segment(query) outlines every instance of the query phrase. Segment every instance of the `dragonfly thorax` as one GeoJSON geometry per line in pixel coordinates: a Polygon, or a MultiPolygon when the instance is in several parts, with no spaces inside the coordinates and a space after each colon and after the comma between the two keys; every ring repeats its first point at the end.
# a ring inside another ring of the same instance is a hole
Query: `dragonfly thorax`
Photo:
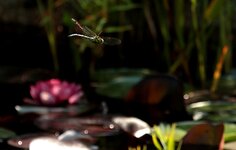
{"type": "Polygon", "coordinates": [[[103,44],[104,43],[104,39],[98,36],[94,36],[93,42],[100,44],[103,44]]]}

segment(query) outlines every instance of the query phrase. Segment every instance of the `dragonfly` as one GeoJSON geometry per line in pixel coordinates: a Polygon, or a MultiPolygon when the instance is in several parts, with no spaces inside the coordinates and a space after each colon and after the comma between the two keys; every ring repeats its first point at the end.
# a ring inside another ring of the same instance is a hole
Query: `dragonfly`
{"type": "Polygon", "coordinates": [[[117,38],[111,37],[101,37],[86,26],[79,25],[81,24],[73,18],[72,17],[72,21],[79,27],[83,34],[77,33],[70,34],[69,37],[79,37],[87,39],[97,44],[113,45],[117,45],[121,44],[121,40],[117,38]]]}

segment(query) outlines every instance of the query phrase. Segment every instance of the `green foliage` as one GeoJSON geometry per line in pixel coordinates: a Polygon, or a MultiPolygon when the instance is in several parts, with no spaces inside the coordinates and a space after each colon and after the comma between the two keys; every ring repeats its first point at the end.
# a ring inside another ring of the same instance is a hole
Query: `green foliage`
{"type": "Polygon", "coordinates": [[[55,21],[54,10],[55,12],[55,5],[53,0],[48,0],[47,6],[44,6],[42,2],[43,1],[37,0],[38,7],[41,18],[41,24],[45,29],[47,36],[49,44],[52,57],[55,71],[58,72],[59,70],[59,65],[57,53],[56,38],[55,21]]]}
{"type": "Polygon", "coordinates": [[[228,46],[230,49],[226,57],[225,64],[225,72],[229,72],[232,67],[232,37],[232,25],[233,1],[215,0],[206,1],[202,0],[201,1],[195,0],[176,0],[174,1],[164,0],[158,1],[143,1],[144,6],[143,8],[149,28],[153,38],[157,40],[157,37],[163,41],[158,47],[162,50],[162,54],[165,59],[164,63],[167,64],[170,74],[175,74],[181,68],[187,76],[190,84],[193,78],[197,77],[200,81],[202,87],[205,87],[207,80],[213,78],[209,73],[213,74],[214,66],[208,66],[210,59],[212,64],[217,64],[219,55],[224,46],[228,46]],[[189,63],[194,61],[198,61],[193,64],[197,66],[189,66],[189,63]],[[199,68],[197,70],[191,71],[191,67],[199,68]],[[173,55],[178,54],[174,58],[173,55]]]}
{"type": "MultiPolygon", "coordinates": [[[[154,125],[152,133],[152,137],[153,143],[158,150],[174,150],[176,149],[175,144],[175,134],[176,124],[174,123],[170,125],[161,124],[157,126],[158,125],[154,125]]],[[[179,150],[181,146],[181,141],[177,148],[179,150]]]]}

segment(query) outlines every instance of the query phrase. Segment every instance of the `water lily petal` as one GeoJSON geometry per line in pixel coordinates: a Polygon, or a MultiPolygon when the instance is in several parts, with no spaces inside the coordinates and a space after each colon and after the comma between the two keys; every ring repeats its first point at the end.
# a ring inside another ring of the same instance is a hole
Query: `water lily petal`
{"type": "Polygon", "coordinates": [[[80,100],[83,95],[83,93],[81,92],[76,94],[75,94],[71,96],[68,100],[69,104],[74,104],[78,102],[80,100]]]}
{"type": "Polygon", "coordinates": [[[38,96],[40,92],[35,86],[30,86],[30,95],[33,97],[31,98],[38,99],[38,96]]]}
{"type": "Polygon", "coordinates": [[[61,84],[61,81],[58,79],[51,79],[47,81],[48,83],[48,84],[52,85],[56,85],[61,84]]]}
{"type": "Polygon", "coordinates": [[[50,93],[46,91],[42,91],[40,94],[40,99],[42,104],[51,105],[55,104],[56,102],[56,100],[54,96],[50,93]]]}
{"type": "Polygon", "coordinates": [[[51,87],[51,93],[55,96],[59,95],[61,93],[62,89],[63,88],[59,85],[55,85],[51,87]]]}
{"type": "Polygon", "coordinates": [[[41,104],[46,105],[55,105],[60,104],[65,102],[63,101],[67,101],[68,104],[72,104],[76,103],[80,100],[84,93],[83,94],[82,88],[80,84],[72,83],[70,83],[66,81],[62,81],[58,79],[49,79],[51,80],[39,81],[34,85],[31,85],[30,88],[30,94],[34,101],[36,101],[41,104]]]}

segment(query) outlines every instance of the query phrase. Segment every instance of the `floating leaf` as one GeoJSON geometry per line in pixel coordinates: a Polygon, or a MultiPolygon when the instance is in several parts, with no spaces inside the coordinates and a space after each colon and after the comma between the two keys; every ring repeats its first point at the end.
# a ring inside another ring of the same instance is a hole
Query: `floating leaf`
{"type": "Polygon", "coordinates": [[[13,131],[3,128],[0,127],[0,139],[4,139],[12,137],[16,135],[13,131]]]}
{"type": "Polygon", "coordinates": [[[198,145],[214,146],[221,147],[224,141],[223,134],[224,136],[224,125],[223,123],[217,124],[205,123],[201,123],[203,124],[196,125],[192,127],[184,137],[183,140],[183,144],[198,145]]]}

